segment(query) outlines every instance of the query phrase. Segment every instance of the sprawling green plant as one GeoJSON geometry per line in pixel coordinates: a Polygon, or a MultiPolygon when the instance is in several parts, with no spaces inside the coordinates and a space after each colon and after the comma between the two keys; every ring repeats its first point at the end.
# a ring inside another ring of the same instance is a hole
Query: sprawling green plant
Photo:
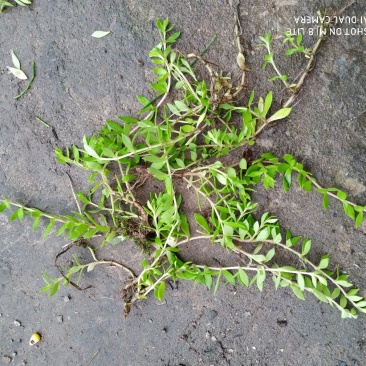
{"type": "Polygon", "coordinates": [[[90,137],[84,137],[82,149],[76,146],[65,150],[55,149],[57,160],[91,172],[89,180],[92,186],[87,194],[79,192],[76,196],[83,206],[70,215],[52,215],[7,199],[1,200],[0,211],[16,207],[9,220],[23,220],[25,213],[34,219],[33,230],[37,228],[42,218],[48,220],[43,236],[47,238],[55,224],[60,224],[56,235],[63,235],[75,244],[84,242],[96,236],[104,237],[100,246],[121,244],[128,237],[140,244],[146,254],[140,274],[136,275],[125,266],[109,261],[98,261],[93,254],[94,262],[82,264],[74,257],[75,264],[70,268],[60,268],[62,276],[57,278],[44,273],[46,284],[42,291],[55,294],[60,284],[68,285],[73,275],[92,270],[98,264],[104,263],[118,265],[129,272],[131,280],[124,290],[126,315],[134,302],[152,292],[159,300],[163,299],[167,280],[190,280],[216,290],[221,282],[249,286],[256,284],[261,292],[267,275],[273,278],[275,288],[289,287],[298,298],[305,299],[305,293],[311,293],[320,300],[340,310],[342,317],[356,318],[358,312],[366,313],[366,301],[358,294],[358,290],[339,269],[333,271],[329,270],[329,257],[326,253],[314,263],[308,257],[312,244],[310,239],[292,235],[290,231],[281,229],[276,218],[267,212],[260,215],[256,213],[257,203],[252,201],[251,194],[259,183],[267,189],[273,188],[277,179],[281,177],[285,191],[289,191],[295,175],[300,189],[309,191],[314,188],[323,196],[324,208],[328,207],[329,196],[340,200],[347,215],[354,219],[357,227],[361,224],[366,207],[356,205],[348,201],[346,193],[338,189],[321,187],[309,172],[289,153],[280,159],[268,152],[255,161],[243,158],[224,166],[221,158],[236,149],[246,149],[267,126],[288,116],[292,105],[323,39],[321,35],[312,49],[305,49],[301,44],[301,38],[287,38],[296,50],[307,57],[308,63],[298,83],[289,83],[287,78],[277,67],[270,47],[271,39],[269,34],[260,38],[268,52],[265,56],[265,63],[273,66],[279,80],[284,83],[289,92],[289,99],[278,111],[272,109],[273,92],[255,100],[254,90],[246,103],[235,103],[245,83],[245,58],[240,47],[237,60],[243,76],[238,86],[233,86],[230,78],[215,70],[208,61],[195,54],[184,55],[171,46],[179,38],[179,32],[173,33],[167,19],[163,21],[157,19],[157,25],[162,41],[148,54],[155,66],[156,81],[150,85],[159,97],[156,104],[145,97],[137,96],[143,108],[139,111],[140,118],[125,116],[119,117],[120,123],[108,120],[98,133],[90,137]],[[238,256],[236,263],[228,267],[211,267],[204,264],[184,261],[179,254],[182,246],[200,240],[220,245],[238,256]],[[194,215],[196,223],[190,223],[182,207],[182,195],[177,193],[177,182],[183,182],[189,191],[197,196],[197,211],[194,215]],[[139,198],[138,188],[147,181],[160,181],[161,191],[144,201],[139,198]],[[189,60],[198,60],[208,71],[208,82],[198,78],[189,60]],[[287,265],[279,265],[277,258],[285,259],[290,253],[287,265]]]}
{"type": "MultiPolygon", "coordinates": [[[[9,1],[4,0],[0,0],[0,13],[2,12],[4,8],[9,7],[14,7],[14,3],[13,3],[9,1]]],[[[29,0],[13,0],[15,3],[23,7],[26,7],[32,4],[33,3],[29,0]]]]}

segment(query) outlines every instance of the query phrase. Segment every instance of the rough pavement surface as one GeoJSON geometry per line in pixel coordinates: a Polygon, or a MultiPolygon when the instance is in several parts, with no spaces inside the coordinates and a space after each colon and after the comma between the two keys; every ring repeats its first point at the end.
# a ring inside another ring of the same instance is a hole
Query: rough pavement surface
{"type": "MultiPolygon", "coordinates": [[[[0,241],[0,356],[2,364],[23,365],[105,365],[126,366],[267,365],[362,366],[366,364],[365,316],[361,315],[358,320],[341,320],[338,312],[310,296],[299,302],[288,289],[275,292],[271,279],[267,281],[262,294],[255,289],[222,287],[215,296],[203,287],[181,282],[167,291],[166,298],[162,303],[151,297],[135,306],[126,320],[122,316],[123,306],[119,292],[125,277],[112,268],[101,268],[88,274],[83,281],[93,284],[91,291],[79,292],[72,288],[62,288],[52,299],[38,291],[43,286],[41,270],[57,275],[53,264],[54,256],[65,242],[60,238],[41,239],[41,231],[31,232],[31,220],[9,223],[9,213],[0,215],[1,234],[0,241]],[[33,347],[28,346],[29,337],[36,331],[42,334],[42,341],[33,347]]],[[[0,194],[47,211],[65,213],[76,209],[66,172],[72,177],[78,190],[86,188],[85,175],[54,162],[53,149],[80,143],[84,134],[89,135],[102,126],[105,119],[134,114],[139,107],[134,95],[152,95],[148,85],[152,75],[147,53],[159,41],[154,19],[168,17],[182,33],[178,48],[189,53],[202,50],[215,33],[219,36],[206,57],[230,72],[237,69],[233,27],[233,10],[225,0],[188,1],[146,0],[72,1],[34,0],[31,9],[16,7],[0,15],[0,194]],[[6,66],[11,66],[10,49],[14,50],[22,62],[22,68],[30,76],[31,61],[36,61],[37,75],[31,89],[18,102],[13,99],[25,85],[7,73],[6,66]],[[98,40],[89,36],[97,29],[113,31],[111,35],[98,40]],[[56,134],[36,120],[35,115],[52,125],[56,134]]],[[[278,155],[290,152],[307,167],[324,186],[336,186],[348,191],[352,199],[361,204],[366,204],[366,126],[365,101],[366,32],[361,35],[339,35],[328,40],[317,56],[316,67],[307,80],[291,118],[266,131],[257,142],[258,151],[271,151],[278,155]]],[[[280,189],[257,192],[260,208],[279,216],[281,225],[296,234],[312,237],[316,254],[330,252],[332,265],[339,263],[366,296],[366,224],[357,229],[343,213],[340,203],[332,202],[328,211],[323,212],[321,200],[315,193],[305,194],[294,187],[287,195],[280,189]]],[[[258,96],[273,87],[267,80],[272,72],[260,69],[264,52],[255,48],[259,36],[269,31],[277,38],[288,28],[298,27],[293,17],[314,14],[322,4],[341,9],[346,1],[303,1],[297,0],[265,1],[241,0],[239,5],[247,61],[251,69],[248,90],[255,89],[258,96]]],[[[117,246],[108,253],[111,257],[136,260],[138,252],[132,247],[117,246]]],[[[348,16],[366,17],[366,3],[360,0],[345,11],[348,16]]],[[[299,70],[297,61],[279,58],[286,73],[294,78],[299,70]]],[[[281,102],[281,88],[277,86],[276,102],[281,102]]],[[[342,24],[341,28],[366,26],[359,24],[342,24]]],[[[203,260],[210,260],[211,252],[205,251],[203,260]]],[[[307,35],[304,40],[310,46],[314,41],[307,35]]]]}

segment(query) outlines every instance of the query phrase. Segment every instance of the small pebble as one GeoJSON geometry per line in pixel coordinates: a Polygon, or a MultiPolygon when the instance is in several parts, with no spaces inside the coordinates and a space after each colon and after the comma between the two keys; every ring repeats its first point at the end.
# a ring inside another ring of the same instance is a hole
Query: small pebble
{"type": "Polygon", "coordinates": [[[150,324],[154,322],[153,321],[152,319],[149,319],[149,322],[150,324]]]}
{"type": "Polygon", "coordinates": [[[208,310],[207,313],[207,317],[211,320],[212,320],[218,316],[218,312],[217,311],[212,309],[213,310],[208,310]]]}
{"type": "Polygon", "coordinates": [[[245,311],[244,314],[245,317],[247,317],[251,316],[251,313],[249,311],[245,311]]]}
{"type": "Polygon", "coordinates": [[[12,357],[16,357],[17,356],[17,352],[13,352],[12,355],[12,357]]]}
{"type": "Polygon", "coordinates": [[[60,323],[64,322],[63,321],[63,317],[64,316],[60,315],[56,317],[57,321],[60,323]]]}
{"type": "Polygon", "coordinates": [[[211,339],[211,341],[215,342],[217,339],[215,336],[212,336],[211,339]]]}
{"type": "Polygon", "coordinates": [[[14,320],[14,325],[16,326],[20,326],[21,324],[18,320],[14,320]]]}
{"type": "Polygon", "coordinates": [[[66,296],[64,296],[63,300],[66,302],[70,301],[71,297],[68,295],[66,296]]]}
{"type": "Polygon", "coordinates": [[[234,353],[234,349],[231,349],[231,348],[226,351],[229,353],[234,353]]]}
{"type": "Polygon", "coordinates": [[[3,356],[2,359],[2,363],[5,364],[9,364],[12,360],[13,359],[9,356],[3,356]]]}
{"type": "Polygon", "coordinates": [[[255,350],[256,350],[256,347],[253,346],[252,349],[255,350]]]}

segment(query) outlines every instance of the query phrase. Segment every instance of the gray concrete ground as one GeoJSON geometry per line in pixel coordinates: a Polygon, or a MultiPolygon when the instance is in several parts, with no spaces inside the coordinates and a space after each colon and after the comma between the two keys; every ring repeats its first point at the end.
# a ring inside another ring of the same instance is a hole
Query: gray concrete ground
{"type": "MultiPolygon", "coordinates": [[[[86,293],[63,287],[52,299],[38,291],[43,286],[41,270],[56,274],[53,264],[54,256],[65,242],[60,238],[41,239],[41,231],[32,233],[30,221],[9,223],[9,214],[2,214],[0,246],[0,363],[15,365],[117,365],[125,366],[268,365],[361,366],[366,364],[365,315],[356,320],[341,320],[338,312],[309,296],[306,302],[299,301],[287,290],[274,291],[271,281],[266,282],[263,294],[254,289],[226,287],[219,290],[216,296],[202,287],[180,282],[178,288],[169,288],[163,304],[151,297],[135,306],[126,320],[122,316],[123,306],[119,292],[125,277],[112,268],[102,268],[87,275],[84,282],[94,284],[86,293]],[[42,334],[42,342],[30,348],[27,341],[35,330],[42,334]]],[[[158,39],[154,24],[157,17],[168,17],[183,34],[177,46],[184,51],[201,51],[214,34],[219,35],[207,56],[228,72],[236,69],[236,49],[233,43],[233,11],[224,0],[188,1],[111,0],[107,1],[61,1],[35,0],[30,9],[17,7],[0,16],[0,168],[0,194],[44,210],[66,213],[75,208],[66,172],[71,175],[78,189],[86,188],[85,175],[54,162],[53,149],[80,143],[83,135],[95,132],[105,121],[120,115],[133,115],[139,107],[134,95],[150,95],[151,67],[147,55],[158,39]],[[25,85],[6,73],[6,66],[11,63],[9,49],[14,50],[22,62],[22,68],[29,74],[32,60],[37,64],[37,75],[31,90],[17,102],[13,98],[25,85]],[[102,39],[95,39],[90,36],[96,29],[111,30],[112,34],[102,39]],[[36,115],[54,127],[57,137],[36,119],[36,115]]],[[[359,203],[366,203],[365,102],[366,31],[361,35],[340,35],[328,40],[317,57],[316,67],[308,79],[290,119],[265,132],[256,143],[258,151],[271,151],[277,154],[291,153],[307,167],[323,185],[343,188],[359,203]]],[[[314,193],[305,194],[294,187],[287,195],[280,189],[256,193],[262,209],[277,215],[283,227],[292,228],[292,233],[312,237],[316,253],[331,252],[331,264],[341,264],[342,269],[351,274],[354,283],[366,291],[366,224],[356,230],[337,202],[332,202],[328,211],[323,212],[320,198],[314,193]]],[[[341,1],[264,0],[260,1],[241,0],[239,5],[248,64],[251,69],[248,90],[255,88],[257,95],[273,87],[267,82],[270,72],[259,70],[263,52],[255,48],[259,36],[269,30],[277,38],[289,27],[296,28],[295,16],[313,15],[320,6],[327,5],[339,8],[346,4],[341,1]]],[[[140,257],[132,245],[111,248],[106,256],[136,262],[140,257]]],[[[345,13],[358,18],[357,24],[340,25],[342,29],[355,27],[365,29],[359,18],[366,15],[366,3],[360,0],[345,13]]],[[[295,77],[298,71],[298,61],[281,60],[288,75],[295,77]]],[[[212,259],[212,253],[206,250],[201,253],[203,261],[212,259]]],[[[305,36],[308,46],[312,43],[310,36],[305,36]]]]}

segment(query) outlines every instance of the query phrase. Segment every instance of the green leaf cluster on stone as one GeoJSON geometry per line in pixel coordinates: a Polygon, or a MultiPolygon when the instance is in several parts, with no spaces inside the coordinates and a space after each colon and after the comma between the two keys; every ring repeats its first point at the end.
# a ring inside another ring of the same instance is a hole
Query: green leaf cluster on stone
{"type": "MultiPolygon", "coordinates": [[[[141,265],[142,271],[137,275],[131,274],[131,281],[124,289],[126,315],[134,302],[152,293],[161,301],[164,296],[167,280],[189,280],[217,291],[220,283],[248,286],[256,285],[261,292],[267,276],[272,278],[275,288],[288,287],[300,300],[309,294],[339,310],[343,318],[356,318],[358,312],[366,313],[366,302],[357,289],[340,270],[329,270],[329,257],[326,253],[315,263],[307,257],[312,248],[312,240],[293,235],[279,226],[277,219],[267,212],[260,215],[256,212],[257,203],[252,201],[251,194],[258,184],[263,184],[266,189],[273,188],[277,180],[281,178],[284,190],[289,191],[295,176],[300,188],[308,192],[314,188],[323,196],[324,208],[328,207],[330,196],[341,201],[345,212],[358,226],[362,224],[365,207],[356,205],[347,200],[347,194],[338,189],[321,187],[310,173],[289,154],[280,159],[268,153],[253,161],[242,158],[226,166],[220,158],[232,154],[234,150],[246,148],[254,144],[257,137],[269,124],[287,117],[292,112],[289,106],[274,111],[272,91],[255,101],[254,90],[245,104],[236,102],[238,93],[242,89],[246,71],[241,58],[242,83],[235,87],[229,78],[216,71],[198,55],[184,55],[172,47],[179,36],[179,32],[173,33],[168,21],[157,19],[157,26],[162,40],[149,54],[155,68],[156,79],[151,85],[159,97],[156,103],[144,96],[137,96],[142,106],[138,117],[120,116],[118,122],[109,120],[94,136],[84,138],[82,147],[73,146],[65,150],[55,149],[57,162],[69,164],[90,172],[89,182],[92,188],[86,193],[79,192],[75,195],[82,205],[79,212],[73,212],[69,215],[52,215],[6,199],[1,200],[0,211],[16,207],[9,220],[22,220],[26,214],[33,218],[33,231],[39,226],[41,219],[48,221],[43,233],[45,239],[57,224],[57,235],[62,235],[74,242],[102,236],[102,246],[122,244],[128,238],[140,243],[147,254],[141,265]],[[237,256],[236,264],[226,267],[215,267],[184,261],[180,256],[181,247],[203,241],[220,245],[237,256]],[[177,192],[177,182],[183,183],[197,198],[197,211],[194,215],[195,222],[190,222],[182,204],[184,197],[177,192]],[[138,196],[139,189],[147,180],[159,182],[161,190],[143,201],[138,196]],[[197,77],[191,59],[199,60],[207,70],[209,77],[207,81],[197,77]],[[285,259],[287,253],[291,259],[287,265],[278,265],[277,258],[285,259]]],[[[47,285],[41,290],[54,296],[60,283],[68,285],[73,275],[94,269],[95,264],[80,264],[75,256],[75,264],[59,278],[43,273],[47,285]]],[[[270,48],[271,39],[269,34],[260,38],[268,51],[264,62],[274,65],[274,58],[270,48]]],[[[292,91],[291,86],[279,71],[277,77],[292,91]]],[[[301,39],[288,38],[289,42],[300,48],[301,39]]]]}

